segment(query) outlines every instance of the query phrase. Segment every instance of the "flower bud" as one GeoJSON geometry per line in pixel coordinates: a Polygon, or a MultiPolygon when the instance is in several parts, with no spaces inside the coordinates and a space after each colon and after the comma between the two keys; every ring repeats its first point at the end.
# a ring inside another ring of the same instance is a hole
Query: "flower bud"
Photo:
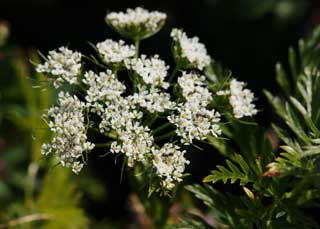
{"type": "Polygon", "coordinates": [[[123,37],[137,41],[145,39],[152,36],[160,30],[163,26],[165,22],[166,18],[166,14],[156,11],[149,12],[149,11],[144,9],[140,7],[133,9],[129,9],[125,12],[112,12],[107,15],[105,20],[109,26],[119,33],[123,37]]]}

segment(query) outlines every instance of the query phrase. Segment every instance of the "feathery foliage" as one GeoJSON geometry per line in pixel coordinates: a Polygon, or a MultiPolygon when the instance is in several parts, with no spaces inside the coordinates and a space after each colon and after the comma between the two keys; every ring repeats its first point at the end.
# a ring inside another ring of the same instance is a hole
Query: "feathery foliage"
{"type": "MultiPolygon", "coordinates": [[[[317,217],[313,212],[319,205],[320,190],[318,184],[320,168],[319,164],[320,154],[319,141],[320,133],[320,86],[319,55],[320,27],[317,27],[311,35],[304,40],[299,41],[298,48],[289,48],[288,63],[276,64],[276,77],[281,93],[275,96],[269,91],[264,92],[279,119],[273,126],[273,131],[259,126],[251,121],[246,123],[227,118],[226,123],[223,128],[223,133],[227,139],[223,140],[210,138],[209,142],[226,158],[225,165],[219,165],[203,180],[207,183],[218,183],[222,181],[225,185],[229,180],[232,188],[225,192],[220,190],[219,186],[206,184],[202,185],[197,184],[186,187],[191,192],[208,207],[210,216],[214,218],[218,228],[319,228],[317,217]],[[279,155],[276,148],[271,146],[270,140],[277,141],[278,137],[280,141],[279,155]]],[[[232,74],[228,71],[224,70],[216,63],[207,73],[208,78],[212,80],[211,90],[215,90],[223,85],[223,80],[232,74]]],[[[186,217],[177,228],[185,228],[184,222],[189,221],[189,225],[205,223],[204,219],[186,217]]]]}

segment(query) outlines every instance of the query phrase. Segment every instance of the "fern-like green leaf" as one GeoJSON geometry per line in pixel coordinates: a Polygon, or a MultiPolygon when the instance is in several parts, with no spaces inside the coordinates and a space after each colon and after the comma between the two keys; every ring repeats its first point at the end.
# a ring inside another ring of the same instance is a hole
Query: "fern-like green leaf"
{"type": "Polygon", "coordinates": [[[232,184],[236,182],[238,180],[240,181],[240,185],[244,185],[250,182],[254,182],[251,176],[249,166],[240,154],[236,154],[238,155],[235,155],[235,159],[240,167],[237,166],[229,160],[226,160],[226,165],[227,163],[228,168],[220,165],[217,166],[217,170],[215,170],[211,171],[211,174],[204,178],[203,182],[208,182],[217,183],[215,182],[222,180],[224,184],[225,183],[227,183],[229,179],[231,184],[232,184]]]}

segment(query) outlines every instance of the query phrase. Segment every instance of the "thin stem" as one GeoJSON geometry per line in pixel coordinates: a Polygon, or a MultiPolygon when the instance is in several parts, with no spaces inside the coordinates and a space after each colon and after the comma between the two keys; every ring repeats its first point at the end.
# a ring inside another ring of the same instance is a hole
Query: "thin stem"
{"type": "Polygon", "coordinates": [[[169,78],[168,77],[168,82],[172,82],[175,76],[179,69],[180,68],[178,64],[176,64],[176,65],[169,78]]]}
{"type": "Polygon", "coordinates": [[[105,135],[105,136],[110,138],[116,140],[118,139],[117,135],[115,131],[113,131],[106,133],[101,133],[101,132],[98,128],[92,127],[89,128],[101,134],[105,135]]]}
{"type": "Polygon", "coordinates": [[[34,201],[33,196],[34,189],[36,177],[36,175],[38,171],[39,167],[37,163],[35,162],[33,162],[29,165],[28,170],[27,181],[25,189],[25,200],[28,207],[32,208],[33,206],[34,201]]]}
{"type": "Polygon", "coordinates": [[[144,124],[148,126],[150,126],[157,120],[158,116],[157,114],[151,114],[145,122],[144,124]]]}
{"type": "Polygon", "coordinates": [[[172,125],[171,124],[170,122],[167,122],[162,125],[153,130],[152,133],[155,134],[168,127],[172,125]]]}
{"type": "Polygon", "coordinates": [[[95,143],[95,148],[101,148],[110,147],[111,144],[109,143],[95,143]]]}
{"type": "Polygon", "coordinates": [[[175,131],[171,131],[163,135],[156,137],[155,136],[155,141],[158,141],[172,137],[175,133],[175,131]]]}
{"type": "Polygon", "coordinates": [[[135,43],[135,58],[137,59],[139,56],[139,50],[140,40],[136,40],[135,43]]]}
{"type": "Polygon", "coordinates": [[[50,220],[54,218],[53,215],[44,213],[38,213],[36,214],[35,214],[23,216],[19,218],[12,220],[11,220],[4,224],[0,224],[0,229],[8,228],[11,227],[35,221],[46,220],[50,220]]]}
{"type": "Polygon", "coordinates": [[[87,59],[88,60],[94,64],[102,68],[106,69],[108,68],[104,65],[98,62],[98,60],[97,60],[92,56],[93,57],[88,57],[84,55],[83,58],[87,59]]]}
{"type": "MultiPolygon", "coordinates": [[[[133,73],[132,77],[133,91],[134,92],[138,91],[137,90],[137,77],[136,73],[133,73]]],[[[137,60],[139,56],[139,52],[140,40],[135,40],[135,57],[137,60]]]]}
{"type": "Polygon", "coordinates": [[[81,90],[82,92],[86,92],[87,91],[83,85],[82,86],[81,81],[78,85],[78,86],[81,90]]]}

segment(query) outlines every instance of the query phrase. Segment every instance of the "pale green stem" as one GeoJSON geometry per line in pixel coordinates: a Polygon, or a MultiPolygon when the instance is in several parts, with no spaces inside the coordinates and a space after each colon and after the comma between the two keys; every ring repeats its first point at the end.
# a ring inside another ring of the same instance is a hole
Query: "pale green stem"
{"type": "Polygon", "coordinates": [[[139,50],[140,40],[136,40],[135,43],[135,58],[137,59],[139,56],[139,50]]]}
{"type": "Polygon", "coordinates": [[[162,125],[153,130],[152,133],[155,134],[168,127],[172,125],[171,124],[170,122],[167,122],[162,125]]]}
{"type": "MultiPolygon", "coordinates": [[[[139,52],[140,40],[136,40],[135,43],[135,58],[138,59],[139,57],[139,52]]],[[[136,92],[137,90],[137,77],[135,72],[132,77],[133,79],[132,78],[133,87],[133,91],[136,92]]]]}
{"type": "Polygon", "coordinates": [[[155,136],[155,141],[158,141],[172,137],[175,133],[175,131],[171,131],[163,135],[156,137],[155,136]]]}
{"type": "Polygon", "coordinates": [[[169,78],[168,77],[168,82],[172,82],[175,76],[179,69],[180,68],[178,64],[177,64],[171,74],[169,78]]]}
{"type": "Polygon", "coordinates": [[[118,139],[117,133],[114,131],[113,131],[106,133],[101,133],[99,129],[94,127],[89,128],[91,129],[110,138],[116,140],[118,139]]]}
{"type": "Polygon", "coordinates": [[[19,218],[12,220],[11,220],[4,224],[0,224],[0,229],[10,228],[16,226],[31,222],[36,221],[50,220],[54,218],[54,216],[50,214],[42,213],[37,213],[35,214],[23,216],[19,218]]]}
{"type": "Polygon", "coordinates": [[[110,147],[111,144],[109,143],[95,143],[95,148],[101,148],[110,147]]]}
{"type": "Polygon", "coordinates": [[[148,126],[150,126],[157,120],[158,116],[157,114],[150,114],[152,115],[148,116],[148,118],[145,122],[144,124],[148,126]]]}
{"type": "Polygon", "coordinates": [[[34,207],[33,206],[34,201],[33,196],[34,189],[36,177],[39,167],[38,163],[34,162],[32,162],[29,166],[26,180],[25,193],[25,197],[26,205],[30,208],[34,207]]]}

